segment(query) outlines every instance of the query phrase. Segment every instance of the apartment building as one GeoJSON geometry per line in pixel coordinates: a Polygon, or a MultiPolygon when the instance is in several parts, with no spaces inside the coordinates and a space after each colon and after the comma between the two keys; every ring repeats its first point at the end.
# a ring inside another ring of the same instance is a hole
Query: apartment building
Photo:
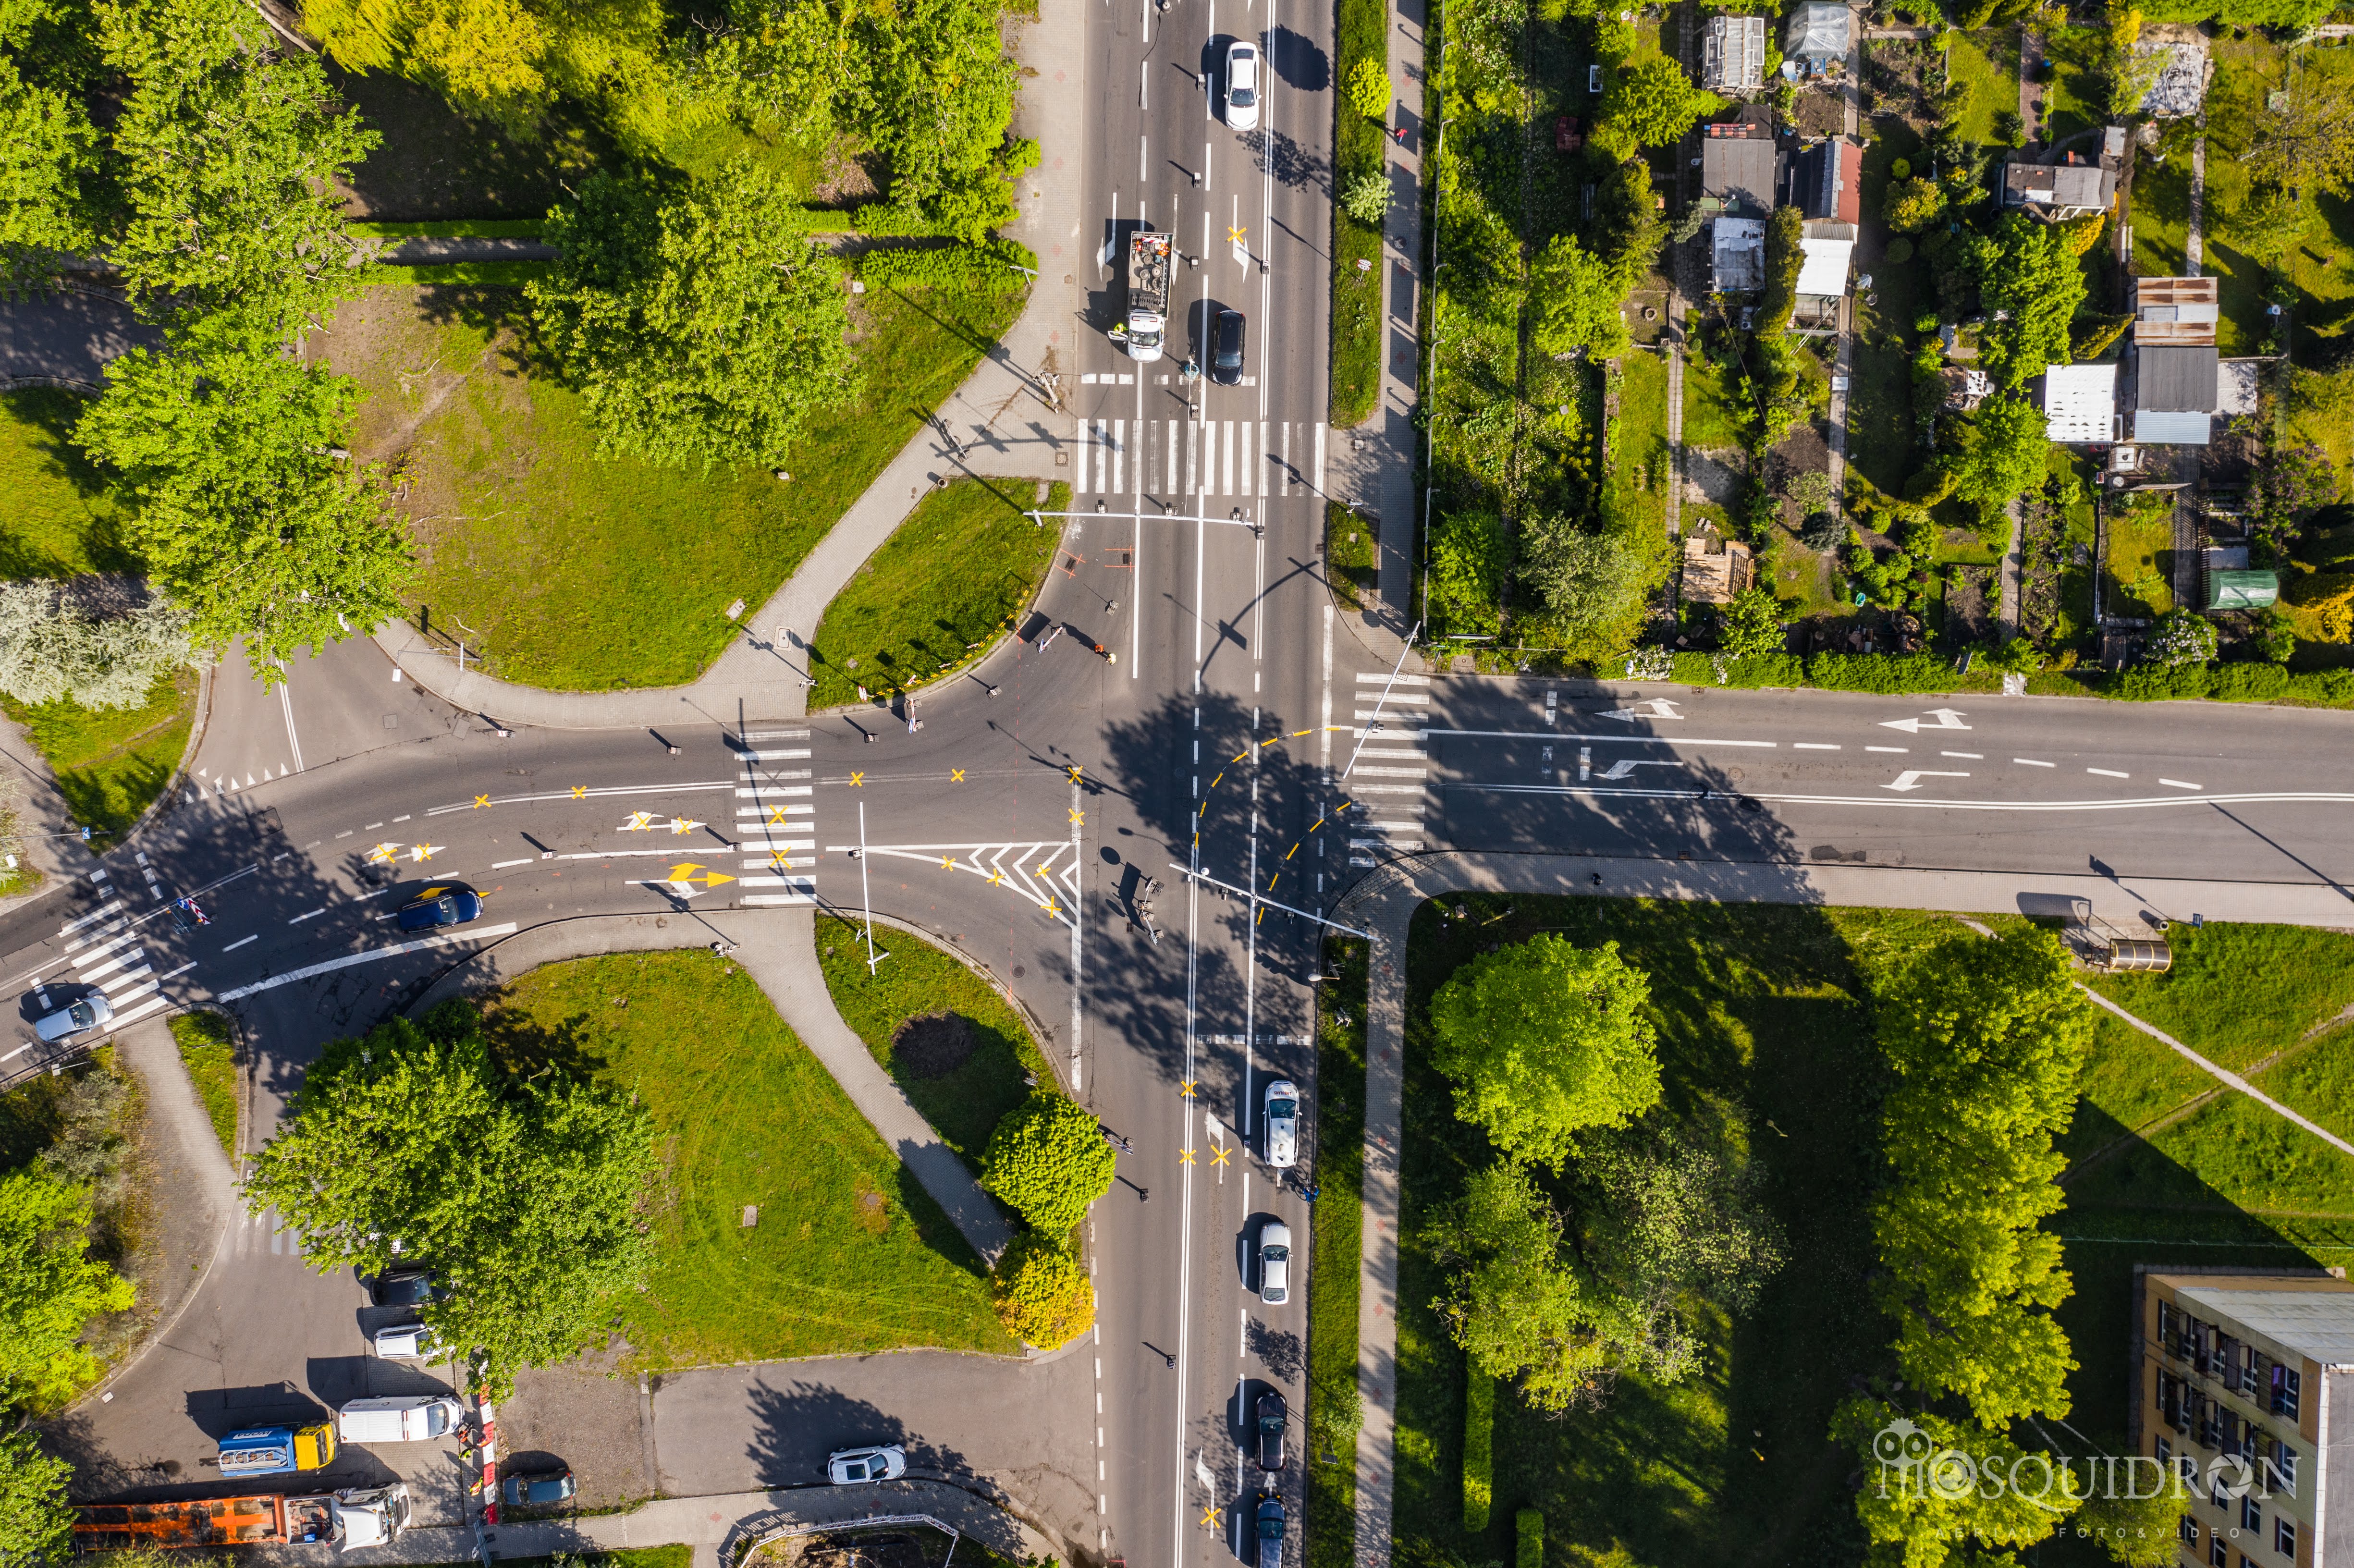
{"type": "Polygon", "coordinates": [[[2354,1521],[2342,1517],[2354,1470],[2354,1284],[2320,1273],[2264,1275],[2137,1268],[2136,1448],[2179,1472],[2196,1498],[2184,1526],[2179,1562],[2187,1568],[2308,1568],[2354,1562],[2354,1521]]]}

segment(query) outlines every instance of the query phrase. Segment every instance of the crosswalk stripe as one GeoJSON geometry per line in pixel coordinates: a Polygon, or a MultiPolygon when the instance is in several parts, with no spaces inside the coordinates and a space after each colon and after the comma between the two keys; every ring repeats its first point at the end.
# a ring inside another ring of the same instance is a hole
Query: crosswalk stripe
{"type": "Polygon", "coordinates": [[[1393,684],[1401,687],[1428,687],[1432,683],[1431,676],[1400,673],[1394,675],[1382,672],[1361,673],[1355,677],[1359,684],[1384,685],[1393,684]]]}
{"type": "Polygon", "coordinates": [[[1291,465],[1291,425],[1289,421],[1282,421],[1278,423],[1281,446],[1281,459],[1278,471],[1278,495],[1287,496],[1290,495],[1291,465]]]}
{"type": "Polygon", "coordinates": [[[1352,715],[1358,721],[1379,719],[1396,724],[1421,724],[1428,721],[1430,715],[1384,707],[1380,709],[1356,708],[1352,715]]]}
{"type": "Polygon", "coordinates": [[[1366,766],[1361,764],[1351,770],[1352,776],[1392,777],[1424,777],[1427,774],[1426,768],[1366,766]]]}
{"type": "MultiPolygon", "coordinates": [[[[1352,774],[1350,792],[1355,796],[1399,795],[1422,796],[1428,787],[1427,783],[1398,785],[1384,784],[1355,784],[1352,774]]],[[[1368,770],[1358,769],[1359,774],[1368,770]]]]}
{"type": "Polygon", "coordinates": [[[1111,493],[1124,493],[1127,487],[1124,482],[1124,460],[1126,441],[1126,421],[1122,419],[1113,421],[1111,447],[1111,493]]]}
{"type": "Polygon", "coordinates": [[[153,976],[154,972],[152,964],[143,964],[139,969],[126,972],[101,984],[99,989],[110,995],[110,1000],[122,988],[134,981],[153,976]]]}
{"type": "Polygon", "coordinates": [[[1318,494],[1325,494],[1325,463],[1327,426],[1323,421],[1315,423],[1311,489],[1318,494]]]}

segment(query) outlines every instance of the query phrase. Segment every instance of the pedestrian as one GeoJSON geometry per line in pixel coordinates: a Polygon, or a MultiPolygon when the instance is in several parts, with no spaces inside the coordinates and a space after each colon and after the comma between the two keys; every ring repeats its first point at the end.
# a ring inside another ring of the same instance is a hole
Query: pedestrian
{"type": "Polygon", "coordinates": [[[1394,141],[1402,147],[1405,144],[1406,132],[1405,127],[1401,123],[1393,128],[1392,133],[1394,141]]]}

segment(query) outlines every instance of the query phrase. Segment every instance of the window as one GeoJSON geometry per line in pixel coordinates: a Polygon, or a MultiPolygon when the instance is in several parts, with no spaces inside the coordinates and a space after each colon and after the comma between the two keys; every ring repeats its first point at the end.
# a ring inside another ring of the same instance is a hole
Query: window
{"type": "Polygon", "coordinates": [[[2261,1537],[2262,1510],[2253,1495],[2241,1498],[2241,1528],[2261,1537]]]}
{"type": "Polygon", "coordinates": [[[2296,1525],[2286,1518],[2277,1518],[2274,1524],[2274,1548],[2281,1554],[2294,1561],[2296,1553],[2296,1525]]]}
{"type": "Polygon", "coordinates": [[[2171,1447],[2168,1439],[2161,1435],[2155,1437],[2155,1455],[2162,1468],[2171,1468],[2171,1447]]]}
{"type": "Polygon", "coordinates": [[[2211,1532],[2209,1559],[2212,1568],[2228,1568],[2228,1553],[2222,1531],[2219,1528],[2211,1532]]]}
{"type": "Polygon", "coordinates": [[[2199,1527],[2190,1518],[2186,1515],[2179,1520],[2179,1531],[2185,1544],[2195,1548],[2198,1540],[2199,1527]]]}
{"type": "Polygon", "coordinates": [[[2296,1496],[2297,1454],[2296,1450],[2285,1443],[2275,1440],[2271,1443],[2264,1479],[2268,1488],[2292,1497],[2296,1496]]]}
{"type": "Polygon", "coordinates": [[[2301,1372],[2276,1365],[2273,1368],[2270,1406],[2272,1413],[2294,1420],[2298,1417],[2301,1385],[2301,1372]]]}
{"type": "Polygon", "coordinates": [[[2218,1471],[2210,1475],[2210,1499],[2213,1507],[2221,1511],[2228,1517],[2230,1510],[2230,1499],[2227,1495],[2221,1474],[2218,1471]]]}

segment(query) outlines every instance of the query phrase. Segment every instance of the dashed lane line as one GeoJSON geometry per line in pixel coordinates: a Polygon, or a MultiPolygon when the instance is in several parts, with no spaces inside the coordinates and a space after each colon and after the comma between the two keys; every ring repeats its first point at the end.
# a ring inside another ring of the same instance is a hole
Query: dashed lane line
{"type": "Polygon", "coordinates": [[[1495,792],[1676,800],[1748,800],[1776,803],[2016,812],[2099,811],[2215,804],[2307,803],[2354,804],[2354,793],[2321,791],[2254,792],[2243,794],[2125,798],[2110,800],[2014,801],[1794,794],[1714,789],[1689,789],[1492,784],[1464,782],[1447,786],[1454,789],[1495,792]]]}
{"type": "MultiPolygon", "coordinates": [[[[574,790],[492,797],[486,802],[492,807],[557,800],[699,792],[730,789],[732,780],[723,779],[676,784],[595,788],[578,792],[574,790]]],[[[431,808],[426,813],[429,817],[481,808],[481,802],[472,796],[466,800],[431,808]]],[[[408,816],[392,819],[396,822],[410,820],[408,816]]]]}

